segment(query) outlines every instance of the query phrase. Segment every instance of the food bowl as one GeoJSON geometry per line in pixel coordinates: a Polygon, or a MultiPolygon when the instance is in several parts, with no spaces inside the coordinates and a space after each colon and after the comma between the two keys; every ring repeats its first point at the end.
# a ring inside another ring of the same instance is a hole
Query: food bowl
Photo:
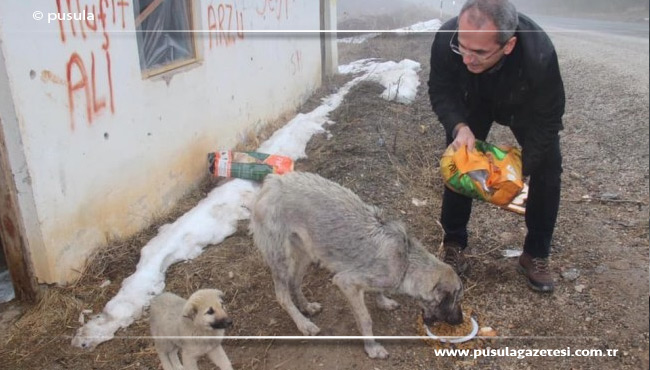
{"type": "Polygon", "coordinates": [[[470,316],[472,328],[470,333],[466,335],[461,337],[443,336],[439,336],[432,333],[427,325],[423,325],[426,331],[427,336],[435,340],[445,343],[461,343],[466,342],[472,339],[477,335],[479,328],[477,321],[472,317],[470,316]]]}

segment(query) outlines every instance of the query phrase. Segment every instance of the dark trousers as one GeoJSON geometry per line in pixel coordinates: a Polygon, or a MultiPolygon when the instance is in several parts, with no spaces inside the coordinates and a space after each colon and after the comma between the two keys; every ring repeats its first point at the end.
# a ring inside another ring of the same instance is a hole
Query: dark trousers
{"type": "MultiPolygon", "coordinates": [[[[527,227],[527,233],[524,244],[524,251],[534,257],[548,257],[551,247],[551,241],[556,222],[559,207],[561,174],[562,170],[562,159],[559,142],[559,136],[558,135],[547,150],[543,161],[530,176],[528,200],[526,206],[525,222],[527,227]]],[[[445,187],[443,197],[441,216],[441,223],[445,232],[444,242],[454,242],[465,248],[468,243],[467,225],[469,221],[472,207],[472,199],[454,192],[445,187]]],[[[485,140],[493,122],[490,114],[485,111],[483,113],[470,115],[467,123],[477,139],[485,140]]],[[[526,150],[525,129],[514,126],[511,130],[522,149],[526,150]]],[[[451,144],[453,138],[447,134],[447,145],[451,144]]]]}

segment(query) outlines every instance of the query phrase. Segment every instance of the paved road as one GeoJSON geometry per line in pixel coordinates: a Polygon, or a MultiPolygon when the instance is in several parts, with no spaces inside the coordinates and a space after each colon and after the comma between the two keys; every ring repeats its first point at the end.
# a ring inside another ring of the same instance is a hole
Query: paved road
{"type": "Polygon", "coordinates": [[[648,94],[649,46],[649,29],[648,22],[625,22],[557,17],[531,15],[547,32],[553,41],[560,56],[568,59],[579,60],[581,64],[602,66],[598,74],[594,75],[594,79],[602,83],[604,89],[607,85],[607,81],[611,79],[617,80],[625,78],[629,88],[648,94]]]}
{"type": "Polygon", "coordinates": [[[549,32],[561,31],[564,32],[572,32],[601,33],[625,36],[629,36],[648,39],[649,35],[649,22],[626,22],[588,19],[580,18],[574,18],[536,15],[530,15],[534,20],[549,32]]]}

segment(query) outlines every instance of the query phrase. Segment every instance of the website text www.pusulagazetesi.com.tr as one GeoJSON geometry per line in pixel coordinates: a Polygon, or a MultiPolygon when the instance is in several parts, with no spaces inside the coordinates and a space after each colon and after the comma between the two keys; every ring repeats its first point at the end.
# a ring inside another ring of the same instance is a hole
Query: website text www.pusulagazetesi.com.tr
{"type": "Polygon", "coordinates": [[[495,349],[491,348],[479,349],[434,349],[435,356],[444,357],[472,357],[476,359],[480,357],[514,357],[518,359],[523,359],[529,357],[616,357],[618,349],[577,349],[573,350],[569,347],[562,349],[519,349],[506,347],[495,349]]]}

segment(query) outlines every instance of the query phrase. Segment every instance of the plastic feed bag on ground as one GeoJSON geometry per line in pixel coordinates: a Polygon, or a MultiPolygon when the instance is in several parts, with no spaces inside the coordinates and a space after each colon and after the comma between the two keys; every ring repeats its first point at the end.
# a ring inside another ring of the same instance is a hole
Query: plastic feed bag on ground
{"type": "Polygon", "coordinates": [[[291,158],[284,156],[255,152],[246,152],[221,151],[208,154],[208,158],[209,172],[215,177],[232,177],[257,181],[262,181],[266,175],[271,173],[282,174],[293,171],[294,163],[291,158]]]}

